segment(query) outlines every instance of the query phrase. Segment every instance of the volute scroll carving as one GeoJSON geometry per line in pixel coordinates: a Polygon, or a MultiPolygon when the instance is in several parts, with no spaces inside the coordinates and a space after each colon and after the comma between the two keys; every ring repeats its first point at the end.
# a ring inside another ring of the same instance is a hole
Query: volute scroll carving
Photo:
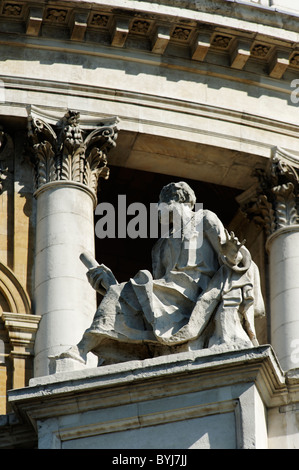
{"type": "Polygon", "coordinates": [[[35,170],[35,181],[36,189],[47,183],[55,181],[72,181],[88,186],[96,195],[98,180],[100,177],[106,179],[109,177],[109,169],[107,165],[107,153],[115,146],[118,133],[115,117],[110,124],[101,124],[92,130],[83,130],[80,125],[80,112],[69,110],[58,123],[54,126],[30,114],[28,118],[28,136],[30,144],[31,161],[35,170]]]}
{"type": "Polygon", "coordinates": [[[299,224],[299,158],[279,148],[275,148],[268,165],[265,169],[256,169],[253,175],[256,179],[256,184],[237,198],[243,212],[251,219],[264,228],[266,236],[268,237],[278,230],[289,226],[293,226],[299,224]]]}

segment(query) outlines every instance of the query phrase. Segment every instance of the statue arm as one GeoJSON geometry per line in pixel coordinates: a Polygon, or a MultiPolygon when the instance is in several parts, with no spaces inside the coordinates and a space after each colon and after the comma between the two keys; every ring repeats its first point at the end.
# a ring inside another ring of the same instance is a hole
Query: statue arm
{"type": "Polygon", "coordinates": [[[244,247],[245,239],[241,243],[232,231],[230,234],[224,227],[222,223],[216,215],[210,211],[206,211],[204,219],[204,227],[203,227],[205,236],[208,238],[215,251],[227,264],[233,268],[238,266],[244,259],[245,249],[247,253],[247,251],[244,247]]]}
{"type": "Polygon", "coordinates": [[[87,273],[87,277],[89,282],[94,289],[104,296],[109,287],[118,283],[112,271],[103,264],[101,264],[94,268],[90,269],[87,273]]]}

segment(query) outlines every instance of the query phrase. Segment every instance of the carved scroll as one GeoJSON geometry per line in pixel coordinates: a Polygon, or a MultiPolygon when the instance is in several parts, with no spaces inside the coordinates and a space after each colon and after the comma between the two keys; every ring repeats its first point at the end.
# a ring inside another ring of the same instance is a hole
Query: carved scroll
{"type": "Polygon", "coordinates": [[[254,175],[258,182],[250,189],[237,198],[241,206],[241,210],[246,213],[249,218],[254,220],[257,224],[262,225],[265,230],[266,235],[269,236],[277,230],[289,226],[299,224],[299,214],[298,210],[299,206],[299,158],[280,149],[276,148],[273,153],[267,169],[256,169],[254,175]]]}

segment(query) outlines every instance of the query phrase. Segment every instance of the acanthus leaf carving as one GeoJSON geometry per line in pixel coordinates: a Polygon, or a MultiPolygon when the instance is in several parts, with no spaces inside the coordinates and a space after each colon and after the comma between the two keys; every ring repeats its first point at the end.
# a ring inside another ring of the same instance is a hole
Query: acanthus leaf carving
{"type": "Polygon", "coordinates": [[[47,182],[56,181],[72,181],[83,184],[87,186],[96,193],[99,177],[106,179],[109,177],[109,170],[107,166],[107,155],[110,149],[116,146],[117,133],[117,129],[114,122],[110,125],[100,125],[90,132],[83,131],[79,123],[80,115],[77,111],[69,110],[57,124],[55,129],[49,124],[40,119],[36,119],[29,115],[28,122],[28,135],[31,146],[32,162],[34,166],[36,174],[36,183],[37,189],[47,182]]]}
{"type": "Polygon", "coordinates": [[[259,225],[263,227],[267,236],[271,235],[275,230],[275,214],[271,202],[269,202],[266,195],[262,194],[257,197],[253,204],[247,206],[246,211],[249,217],[253,219],[259,225]]]}
{"type": "Polygon", "coordinates": [[[272,190],[275,195],[275,210],[276,222],[277,228],[282,228],[289,225],[293,225],[297,224],[299,220],[297,211],[295,194],[294,193],[294,184],[290,182],[285,184],[272,188],[272,190]]]}
{"type": "Polygon", "coordinates": [[[55,155],[52,148],[51,144],[47,141],[38,144],[34,144],[33,149],[36,159],[35,164],[36,186],[38,187],[51,181],[56,181],[56,174],[55,161],[54,159],[55,155]]]}
{"type": "Polygon", "coordinates": [[[93,148],[90,152],[86,160],[85,170],[84,175],[84,183],[90,187],[96,192],[97,190],[98,178],[101,177],[108,180],[110,170],[107,166],[107,160],[105,155],[101,150],[100,152],[97,148],[93,148]]]}
{"type": "Polygon", "coordinates": [[[252,190],[245,191],[244,195],[238,198],[241,205],[241,209],[251,218],[264,227],[266,235],[269,236],[279,229],[298,224],[299,222],[299,199],[298,195],[299,185],[299,159],[295,156],[288,153],[280,149],[276,148],[266,169],[256,169],[253,175],[258,181],[252,190]]]}

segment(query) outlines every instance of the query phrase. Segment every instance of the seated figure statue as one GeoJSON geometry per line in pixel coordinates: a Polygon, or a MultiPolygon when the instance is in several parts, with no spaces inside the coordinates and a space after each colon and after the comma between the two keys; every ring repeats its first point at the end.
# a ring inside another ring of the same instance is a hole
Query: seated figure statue
{"type": "Polygon", "coordinates": [[[175,233],[174,224],[170,225],[170,233],[157,241],[152,250],[152,274],[146,270],[141,270],[127,282],[118,283],[110,269],[103,265],[90,269],[87,274],[90,284],[104,296],[95,314],[92,324],[85,332],[80,342],[60,357],[69,357],[85,363],[88,352],[93,352],[99,359],[98,365],[115,363],[136,359],[143,359],[161,355],[206,348],[238,349],[258,346],[254,325],[254,317],[264,315],[264,305],[260,287],[259,272],[244,244],[239,242],[233,233],[229,234],[217,216],[211,211],[202,209],[193,211],[196,200],[193,190],[184,182],[169,184],[162,189],[158,207],[161,213],[168,210],[170,223],[176,215],[183,221],[179,237],[175,233]]]}

